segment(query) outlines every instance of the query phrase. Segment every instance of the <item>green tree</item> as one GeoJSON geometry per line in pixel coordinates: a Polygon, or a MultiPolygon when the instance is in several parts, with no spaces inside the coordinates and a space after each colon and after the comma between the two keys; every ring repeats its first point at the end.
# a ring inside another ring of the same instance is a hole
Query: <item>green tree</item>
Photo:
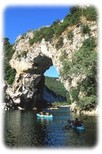
{"type": "Polygon", "coordinates": [[[3,42],[4,44],[4,49],[3,47],[4,55],[4,80],[6,80],[8,84],[12,84],[14,80],[16,71],[10,67],[9,62],[12,57],[12,56],[14,52],[14,51],[11,44],[9,43],[9,39],[8,38],[4,38],[3,42]]]}

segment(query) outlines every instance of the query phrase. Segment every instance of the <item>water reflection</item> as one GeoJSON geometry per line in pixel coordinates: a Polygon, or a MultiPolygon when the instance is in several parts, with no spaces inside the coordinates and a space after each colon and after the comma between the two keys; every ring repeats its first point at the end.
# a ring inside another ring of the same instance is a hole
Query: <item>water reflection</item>
{"type": "Polygon", "coordinates": [[[53,122],[53,118],[43,118],[37,117],[37,123],[43,125],[48,125],[52,123],[53,122]]]}
{"type": "Polygon", "coordinates": [[[77,132],[72,129],[69,130],[65,129],[65,126],[67,122],[67,119],[73,119],[77,116],[76,115],[70,114],[69,110],[65,108],[64,109],[54,110],[51,111],[54,117],[52,119],[50,118],[40,118],[35,116],[37,115],[32,112],[28,111],[6,111],[5,114],[5,118],[4,123],[5,121],[4,130],[4,140],[6,145],[12,147],[25,147],[23,146],[30,147],[89,147],[94,146],[94,145],[96,142],[96,117],[89,117],[83,116],[79,117],[80,119],[84,121],[85,129],[85,131],[83,132],[77,132]]]}

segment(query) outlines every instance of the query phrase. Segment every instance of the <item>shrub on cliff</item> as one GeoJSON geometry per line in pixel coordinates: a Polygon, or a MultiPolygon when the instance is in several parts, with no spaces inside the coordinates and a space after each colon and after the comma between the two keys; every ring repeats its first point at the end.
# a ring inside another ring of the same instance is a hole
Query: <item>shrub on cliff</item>
{"type": "Polygon", "coordinates": [[[74,36],[73,33],[73,31],[69,31],[67,35],[68,39],[72,41],[74,36]]]}
{"type": "Polygon", "coordinates": [[[70,10],[69,14],[65,16],[63,23],[64,25],[68,26],[72,26],[77,24],[78,22],[79,24],[81,13],[82,15],[82,9],[81,8],[76,6],[77,7],[72,7],[70,10]]]}
{"type": "Polygon", "coordinates": [[[33,45],[34,43],[41,42],[41,41],[43,38],[47,41],[50,41],[53,36],[54,32],[51,26],[47,27],[44,27],[38,30],[34,31],[34,37],[33,38],[29,40],[30,45],[33,45]]]}
{"type": "Polygon", "coordinates": [[[81,28],[83,34],[90,34],[90,29],[88,25],[82,25],[81,28]]]}
{"type": "Polygon", "coordinates": [[[60,37],[57,42],[55,48],[56,46],[57,51],[58,50],[63,46],[63,37],[60,37]]]}
{"type": "Polygon", "coordinates": [[[89,7],[87,7],[83,9],[83,16],[85,16],[87,20],[94,21],[98,20],[97,19],[97,11],[95,7],[91,6],[89,7]]]}

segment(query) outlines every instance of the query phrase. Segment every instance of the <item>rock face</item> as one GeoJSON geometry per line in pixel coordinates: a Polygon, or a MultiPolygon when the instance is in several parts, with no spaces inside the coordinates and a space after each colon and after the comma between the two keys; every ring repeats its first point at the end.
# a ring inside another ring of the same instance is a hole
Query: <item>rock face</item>
{"type": "MultiPolygon", "coordinates": [[[[28,32],[24,35],[22,35],[18,36],[13,47],[15,51],[15,52],[10,61],[10,66],[16,70],[16,74],[15,79],[12,85],[7,88],[6,92],[12,99],[15,105],[19,106],[26,109],[33,109],[34,107],[38,107],[39,102],[41,103],[42,99],[42,95],[44,84],[44,77],[43,75],[46,70],[53,64],[56,68],[59,74],[60,74],[62,67],[62,63],[60,59],[61,55],[64,51],[66,51],[66,55],[68,60],[71,60],[71,58],[74,52],[78,50],[82,45],[85,39],[90,38],[88,37],[92,36],[96,38],[97,38],[97,25],[95,21],[90,21],[82,20],[83,24],[87,24],[90,28],[90,36],[87,34],[83,35],[82,36],[81,25],[75,25],[71,27],[66,28],[66,29],[61,35],[59,38],[54,38],[51,42],[45,41],[44,37],[41,42],[35,43],[32,45],[30,45],[29,40],[33,38],[34,35],[32,31],[28,32]],[[69,39],[68,39],[67,35],[70,30],[72,30],[73,34],[73,41],[69,39]],[[62,38],[62,43],[63,43],[61,47],[56,47],[60,38],[61,36],[62,38]]],[[[76,87],[79,82],[85,78],[85,76],[77,75],[79,76],[73,77],[73,78],[71,82],[68,81],[71,79],[65,78],[62,76],[59,77],[61,82],[63,83],[65,88],[69,91],[70,91],[70,87],[76,87]]]]}

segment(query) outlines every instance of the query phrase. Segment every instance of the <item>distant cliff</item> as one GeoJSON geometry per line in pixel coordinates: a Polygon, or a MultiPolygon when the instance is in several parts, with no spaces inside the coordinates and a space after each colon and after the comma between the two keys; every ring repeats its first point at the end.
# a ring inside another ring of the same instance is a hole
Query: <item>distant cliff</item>
{"type": "Polygon", "coordinates": [[[91,107],[95,107],[96,103],[96,70],[97,52],[96,54],[97,46],[97,13],[95,8],[91,7],[74,7],[70,9],[70,13],[61,21],[55,21],[51,26],[47,27],[43,27],[34,31],[30,31],[18,36],[13,46],[14,53],[9,63],[12,68],[16,70],[15,78],[13,84],[8,86],[6,90],[6,94],[12,98],[13,102],[16,106],[20,106],[26,109],[33,109],[34,107],[38,107],[38,102],[41,102],[44,84],[44,73],[50,66],[54,65],[60,75],[59,80],[61,81],[68,92],[70,103],[80,103],[76,105],[78,105],[84,109],[88,109],[91,107]]]}

